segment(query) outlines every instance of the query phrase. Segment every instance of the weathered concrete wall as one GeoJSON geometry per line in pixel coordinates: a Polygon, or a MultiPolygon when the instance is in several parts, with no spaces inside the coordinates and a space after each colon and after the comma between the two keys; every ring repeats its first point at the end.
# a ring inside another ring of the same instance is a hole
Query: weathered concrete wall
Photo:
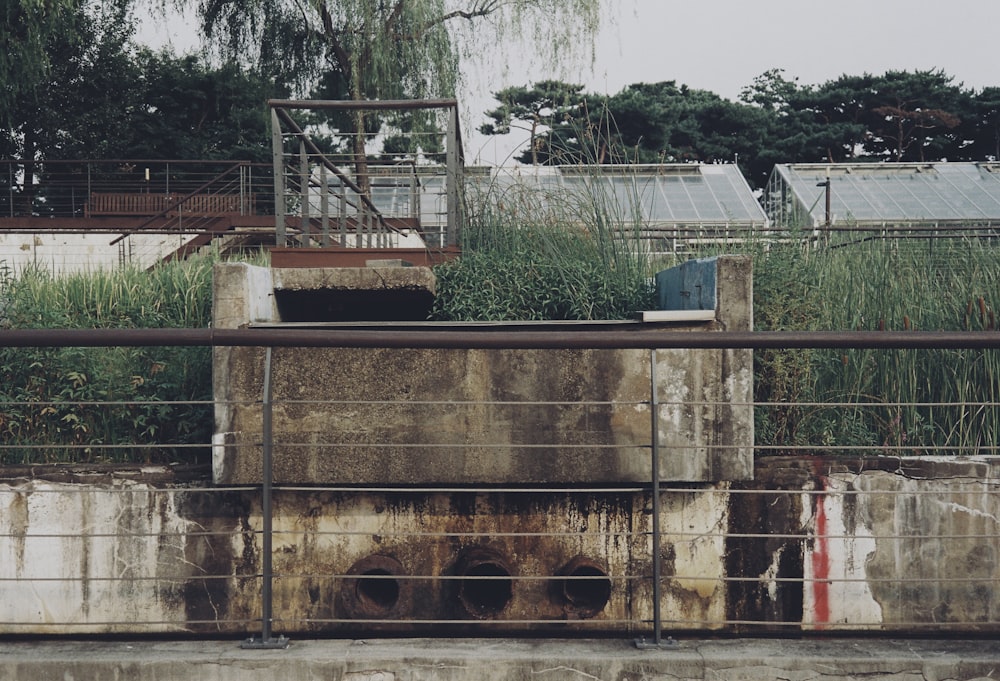
{"type": "MultiPolygon", "coordinates": [[[[209,598],[212,585],[194,581],[197,575],[209,567],[206,554],[198,550],[201,538],[189,536],[216,521],[210,517],[207,525],[185,516],[189,510],[177,495],[159,493],[147,484],[118,479],[105,484],[71,484],[29,480],[0,486],[0,576],[0,602],[4,603],[0,625],[5,633],[59,633],[72,634],[187,630],[202,597],[209,598]]],[[[230,559],[219,556],[227,573],[234,568],[230,559]]],[[[222,510],[215,506],[208,515],[213,516],[222,510]]]]}
{"type": "MultiPolygon", "coordinates": [[[[662,617],[668,631],[764,631],[771,625],[780,630],[1000,633],[1000,597],[995,586],[1000,575],[1000,499],[996,489],[1000,458],[970,460],[793,458],[761,459],[754,482],[693,486],[664,493],[661,515],[663,572],[662,617]]],[[[650,499],[644,493],[384,493],[301,489],[277,491],[274,503],[275,632],[283,633],[421,633],[406,620],[444,621],[433,632],[466,635],[486,625],[490,632],[647,632],[652,613],[650,499]],[[471,597],[456,580],[472,546],[491,550],[511,579],[471,597]],[[565,596],[564,567],[583,556],[596,569],[597,606],[565,596]],[[357,575],[387,567],[397,589],[391,597],[357,575]]],[[[154,481],[115,479],[89,483],[10,480],[0,486],[0,634],[160,633],[179,632],[242,634],[259,632],[262,519],[257,491],[222,491],[207,485],[177,486],[154,481]]]]}
{"type": "MultiPolygon", "coordinates": [[[[650,498],[635,493],[444,494],[393,494],[304,491],[277,492],[273,506],[274,628],[282,632],[427,632],[407,621],[440,621],[432,631],[463,634],[525,631],[564,632],[569,621],[576,630],[603,632],[646,631],[652,615],[650,498]],[[510,581],[457,579],[483,573],[465,569],[484,552],[507,572],[510,581]],[[594,576],[582,593],[580,582],[561,579],[568,565],[593,568],[570,577],[594,576]],[[373,569],[394,578],[390,589],[367,575],[373,569]],[[355,620],[385,620],[380,624],[358,624],[355,620]]],[[[257,493],[169,488],[134,480],[87,485],[37,481],[14,482],[1,486],[0,601],[8,604],[0,618],[0,633],[39,634],[200,632],[254,633],[261,614],[261,513],[257,493]]],[[[727,523],[725,496],[694,491],[665,499],[660,526],[685,528],[683,536],[663,538],[665,588],[661,602],[663,617],[678,629],[705,629],[724,621],[723,538],[712,530],[727,523]]]]}
{"type": "Polygon", "coordinates": [[[760,494],[734,494],[729,515],[731,534],[763,532],[771,538],[731,539],[728,572],[760,580],[734,584],[730,591],[730,608],[738,617],[766,622],[800,621],[805,629],[828,630],[872,629],[934,631],[942,627],[996,632],[1000,626],[1000,590],[994,588],[1000,576],[1000,458],[896,458],[775,457],[758,460],[756,482],[739,484],[738,489],[779,490],[760,494]]]}
{"type": "MultiPolygon", "coordinates": [[[[357,484],[447,483],[456,484],[642,482],[650,479],[650,354],[640,350],[420,350],[283,348],[274,350],[271,370],[274,405],[274,472],[276,481],[357,484]]],[[[752,353],[747,350],[658,350],[656,356],[662,479],[693,482],[747,479],[752,475],[752,353]]],[[[216,269],[214,321],[216,328],[238,328],[256,323],[300,321],[283,313],[303,307],[293,302],[296,295],[329,296],[328,308],[336,314],[362,288],[409,294],[423,285],[432,291],[433,280],[419,279],[424,268],[270,270],[226,263],[216,269]]],[[[219,483],[247,483],[261,480],[261,408],[264,351],[256,348],[220,348],[215,351],[216,436],[215,475],[219,483]]],[[[749,258],[731,256],[712,261],[714,322],[663,325],[664,335],[696,330],[749,330],[752,318],[752,279],[749,258]]],[[[309,303],[309,321],[319,321],[316,302],[309,303]]]]}

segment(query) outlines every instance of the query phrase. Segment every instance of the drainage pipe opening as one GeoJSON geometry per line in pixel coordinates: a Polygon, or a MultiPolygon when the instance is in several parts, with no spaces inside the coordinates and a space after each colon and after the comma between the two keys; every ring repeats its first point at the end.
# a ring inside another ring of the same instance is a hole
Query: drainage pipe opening
{"type": "Polygon", "coordinates": [[[405,604],[409,599],[409,588],[406,580],[398,578],[406,575],[402,565],[394,558],[379,554],[372,554],[356,562],[348,572],[349,576],[344,582],[341,593],[345,609],[350,617],[368,619],[376,618],[397,617],[405,608],[405,604]]]}
{"type": "Polygon", "coordinates": [[[506,559],[497,551],[483,547],[473,547],[463,552],[456,564],[455,573],[458,578],[457,597],[460,604],[466,613],[477,618],[489,618],[496,617],[506,609],[513,597],[513,587],[512,572],[506,559]]]}
{"type": "Polygon", "coordinates": [[[557,579],[554,584],[557,598],[568,612],[580,617],[593,617],[602,611],[610,600],[612,584],[605,568],[598,562],[584,556],[577,556],[568,562],[558,573],[563,579],[557,579]]]}

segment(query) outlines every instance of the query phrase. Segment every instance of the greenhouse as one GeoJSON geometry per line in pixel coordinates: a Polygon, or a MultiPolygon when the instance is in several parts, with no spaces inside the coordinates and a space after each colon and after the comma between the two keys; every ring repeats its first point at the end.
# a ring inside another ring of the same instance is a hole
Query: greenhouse
{"type": "Polygon", "coordinates": [[[741,242],[754,231],[766,227],[768,219],[738,167],[733,164],[662,164],[664,165],[521,167],[466,170],[466,188],[470,196],[500,205],[531,197],[542,204],[557,217],[577,216],[579,221],[608,218],[609,223],[631,231],[651,253],[681,254],[695,252],[701,244],[741,242]]]}
{"type": "Polygon", "coordinates": [[[928,163],[786,164],[775,166],[761,201],[772,227],[783,230],[796,229],[828,230],[832,233],[883,231],[931,234],[953,232],[992,234],[1000,224],[1000,163],[928,163]]]}
{"type": "MultiPolygon", "coordinates": [[[[744,240],[753,230],[765,227],[767,220],[763,210],[737,166],[730,164],[669,164],[665,165],[597,166],[590,165],[568,166],[467,167],[464,172],[466,193],[472,211],[492,206],[507,211],[532,208],[527,214],[580,223],[600,219],[633,233],[651,253],[681,254],[695,251],[700,243],[744,240]]],[[[418,167],[420,221],[425,235],[432,235],[443,227],[445,219],[444,189],[446,178],[441,170],[418,167]]],[[[373,201],[386,215],[393,215],[394,206],[405,206],[410,199],[404,186],[391,187],[377,179],[373,183],[373,201]]]]}

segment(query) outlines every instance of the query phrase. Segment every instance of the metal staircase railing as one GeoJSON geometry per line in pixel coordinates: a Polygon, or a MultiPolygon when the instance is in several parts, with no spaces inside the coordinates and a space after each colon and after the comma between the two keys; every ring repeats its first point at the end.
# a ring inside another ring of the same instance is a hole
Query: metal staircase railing
{"type": "Polygon", "coordinates": [[[271,100],[276,245],[280,247],[325,247],[392,248],[420,244],[427,247],[457,246],[464,213],[462,206],[463,159],[456,100],[377,101],[271,100]],[[376,133],[363,133],[361,144],[356,144],[351,132],[331,131],[318,127],[311,134],[292,117],[292,110],[322,111],[380,116],[382,123],[376,133]],[[430,130],[421,132],[394,130],[392,118],[427,110],[437,111],[440,120],[430,130]],[[364,147],[363,158],[352,152],[323,151],[314,134],[346,142],[348,147],[364,147]],[[392,137],[405,138],[408,148],[399,152],[386,151],[385,141],[392,137]]]}

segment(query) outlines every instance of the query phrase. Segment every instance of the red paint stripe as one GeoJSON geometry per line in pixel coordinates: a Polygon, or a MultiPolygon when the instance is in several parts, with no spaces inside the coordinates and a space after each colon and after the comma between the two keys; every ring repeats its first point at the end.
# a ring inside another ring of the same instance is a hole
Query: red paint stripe
{"type": "MultiPolygon", "coordinates": [[[[813,578],[814,623],[817,629],[823,629],[825,624],[829,622],[830,609],[829,604],[829,584],[828,580],[830,571],[824,499],[825,495],[814,495],[815,503],[814,513],[815,523],[813,549],[811,557],[813,578]]],[[[821,478],[817,478],[821,485],[821,478]]]]}

